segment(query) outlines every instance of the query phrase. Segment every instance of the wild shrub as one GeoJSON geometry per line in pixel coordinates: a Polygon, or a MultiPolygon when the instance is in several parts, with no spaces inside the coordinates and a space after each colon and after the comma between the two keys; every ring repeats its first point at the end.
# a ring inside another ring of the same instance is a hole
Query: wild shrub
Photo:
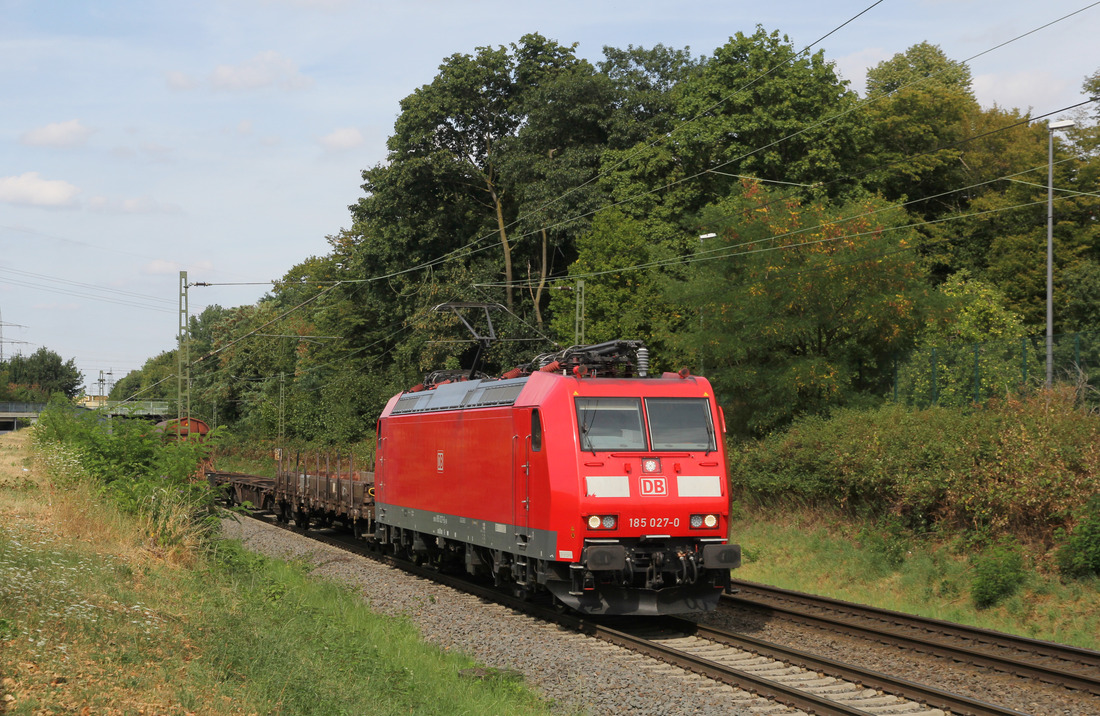
{"type": "Polygon", "coordinates": [[[1060,571],[1070,577],[1086,577],[1092,575],[1100,575],[1100,493],[1093,496],[1078,513],[1076,525],[1067,533],[1063,531],[1058,535],[1066,540],[1056,552],[1056,558],[1060,571]]]}
{"type": "Polygon", "coordinates": [[[913,409],[891,404],[872,411],[841,410],[828,418],[808,418],[759,442],[742,444],[731,450],[731,488],[735,497],[766,503],[823,504],[877,519],[890,515],[910,530],[923,532],[942,527],[991,535],[1014,534],[1039,539],[1053,539],[1056,529],[1067,526],[1100,479],[1100,417],[1082,408],[1073,389],[1056,389],[1021,398],[992,401],[983,407],[913,409]]]}
{"type": "Polygon", "coordinates": [[[97,413],[75,409],[66,401],[54,401],[42,415],[35,435],[40,446],[50,446],[41,453],[60,453],[79,463],[80,470],[55,471],[55,482],[64,488],[72,474],[91,481],[95,489],[108,497],[125,512],[139,516],[150,540],[156,547],[186,550],[204,543],[212,532],[215,516],[215,497],[205,481],[192,479],[204,459],[216,444],[217,435],[209,436],[206,442],[183,440],[167,441],[146,421],[114,418],[109,420],[97,413]]]}
{"type": "Polygon", "coordinates": [[[1015,592],[1023,583],[1027,575],[1022,555],[1018,547],[1010,541],[1002,541],[989,550],[978,554],[972,560],[974,573],[971,585],[971,600],[978,609],[985,609],[995,605],[1015,592]]]}
{"type": "Polygon", "coordinates": [[[877,573],[885,575],[897,570],[905,561],[913,546],[903,524],[896,518],[887,518],[872,526],[867,526],[859,531],[859,541],[864,549],[868,568],[877,573]]]}

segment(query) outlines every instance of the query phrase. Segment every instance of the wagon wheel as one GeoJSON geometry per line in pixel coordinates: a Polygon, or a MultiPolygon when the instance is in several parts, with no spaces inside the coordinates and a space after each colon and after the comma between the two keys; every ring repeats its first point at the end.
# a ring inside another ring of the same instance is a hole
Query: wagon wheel
{"type": "Polygon", "coordinates": [[[310,519],[307,512],[302,509],[296,509],[293,514],[295,525],[302,529],[308,529],[310,524],[310,519]]]}

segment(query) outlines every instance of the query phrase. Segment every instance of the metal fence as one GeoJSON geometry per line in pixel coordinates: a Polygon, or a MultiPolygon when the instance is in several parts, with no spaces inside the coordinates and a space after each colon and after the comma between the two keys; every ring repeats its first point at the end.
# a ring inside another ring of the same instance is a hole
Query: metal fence
{"type": "MultiPolygon", "coordinates": [[[[993,340],[980,343],[945,343],[916,350],[907,357],[895,361],[893,369],[893,400],[923,407],[930,405],[961,405],[984,402],[1044,386],[1046,379],[1046,335],[1039,335],[1009,340],[993,340]]],[[[1053,337],[1052,372],[1054,384],[1068,383],[1080,386],[1092,386],[1100,377],[1100,332],[1057,334],[1053,337]]]]}
{"type": "Polygon", "coordinates": [[[46,403],[1,402],[0,402],[0,413],[5,414],[37,414],[42,412],[46,407],[46,403]]]}

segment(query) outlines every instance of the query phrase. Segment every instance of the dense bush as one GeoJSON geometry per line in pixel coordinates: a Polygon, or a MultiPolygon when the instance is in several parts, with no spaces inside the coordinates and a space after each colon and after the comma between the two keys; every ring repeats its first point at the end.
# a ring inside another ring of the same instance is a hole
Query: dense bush
{"type": "Polygon", "coordinates": [[[40,417],[35,434],[39,447],[66,454],[80,466],[79,470],[54,470],[53,480],[64,488],[67,481],[90,480],[93,487],[112,500],[125,511],[139,516],[148,527],[150,539],[159,547],[200,542],[215,524],[214,495],[205,481],[192,479],[215,444],[216,436],[205,441],[167,440],[147,421],[115,418],[107,419],[99,413],[76,408],[63,398],[51,402],[40,417]]]}
{"type": "Polygon", "coordinates": [[[734,495],[767,502],[792,498],[803,503],[822,503],[873,516],[895,516],[911,529],[924,529],[939,525],[996,535],[1008,533],[1048,539],[1070,522],[1100,486],[1100,418],[1078,407],[1075,393],[1068,388],[966,409],[934,407],[918,411],[894,404],[872,411],[842,410],[830,418],[806,418],[788,430],[731,451],[731,480],[734,495]]]}
{"type": "Polygon", "coordinates": [[[1026,578],[1027,574],[1024,568],[1024,561],[1018,546],[1006,541],[998,544],[986,552],[980,553],[972,559],[974,574],[971,589],[971,599],[977,608],[984,609],[995,605],[1007,597],[1013,595],[1026,578]]]}
{"type": "Polygon", "coordinates": [[[1057,551],[1056,557],[1061,571],[1069,576],[1082,577],[1093,575],[1100,575],[1100,494],[1093,496],[1078,513],[1076,524],[1068,534],[1064,531],[1058,535],[1067,539],[1057,551]]]}

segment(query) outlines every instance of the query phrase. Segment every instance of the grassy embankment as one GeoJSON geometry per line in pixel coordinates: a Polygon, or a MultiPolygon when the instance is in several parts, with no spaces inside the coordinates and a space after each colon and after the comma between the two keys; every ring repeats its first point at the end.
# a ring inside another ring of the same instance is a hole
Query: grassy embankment
{"type": "Polygon", "coordinates": [[[484,680],[465,678],[460,672],[475,665],[471,660],[422,643],[410,623],[373,614],[354,594],[330,584],[309,579],[304,567],[262,559],[226,542],[208,548],[150,539],[147,518],[124,513],[101,499],[102,489],[79,477],[81,467],[60,452],[39,454],[31,461],[28,432],[0,436],[0,711],[12,714],[227,714],[546,713],[546,705],[513,678],[501,673],[484,680]]]}
{"type": "Polygon", "coordinates": [[[730,536],[743,545],[745,559],[738,578],[1100,650],[1100,416],[1081,406],[1071,391],[991,404],[983,408],[911,410],[893,405],[874,411],[841,411],[832,418],[801,421],[790,430],[731,451],[731,475],[736,495],[730,536]]]}
{"type": "MultiPolygon", "coordinates": [[[[1100,517],[1089,523],[1089,496],[1100,494],[1100,417],[1080,407],[1071,391],[971,409],[912,410],[892,405],[876,411],[842,411],[831,419],[810,419],[757,443],[743,444],[730,452],[735,497],[730,539],[744,546],[744,564],[735,577],[907,612],[1096,649],[1100,648],[1100,578],[1089,574],[1089,565],[1100,569],[1100,517]],[[1083,569],[1068,569],[1074,556],[1083,569]]],[[[272,461],[265,454],[237,450],[217,460],[219,469],[269,475],[272,461]]]]}

